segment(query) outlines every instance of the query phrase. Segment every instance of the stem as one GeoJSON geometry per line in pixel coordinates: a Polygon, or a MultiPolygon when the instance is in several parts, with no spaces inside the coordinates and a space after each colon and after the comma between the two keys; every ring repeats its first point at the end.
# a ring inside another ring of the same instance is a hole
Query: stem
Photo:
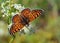
{"type": "Polygon", "coordinates": [[[9,43],[13,43],[13,41],[15,37],[13,37],[10,41],[9,43]]]}

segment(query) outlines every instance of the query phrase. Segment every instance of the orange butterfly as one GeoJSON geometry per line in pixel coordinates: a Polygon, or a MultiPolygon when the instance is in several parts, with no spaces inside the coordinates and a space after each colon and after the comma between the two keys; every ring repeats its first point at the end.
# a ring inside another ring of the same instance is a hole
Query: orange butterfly
{"type": "Polygon", "coordinates": [[[32,10],[32,11],[28,8],[25,9],[20,12],[20,13],[13,16],[12,21],[13,23],[10,29],[10,34],[12,34],[12,35],[22,29],[25,25],[29,25],[29,22],[34,21],[32,20],[36,19],[40,14],[41,16],[42,10],[32,10]]]}

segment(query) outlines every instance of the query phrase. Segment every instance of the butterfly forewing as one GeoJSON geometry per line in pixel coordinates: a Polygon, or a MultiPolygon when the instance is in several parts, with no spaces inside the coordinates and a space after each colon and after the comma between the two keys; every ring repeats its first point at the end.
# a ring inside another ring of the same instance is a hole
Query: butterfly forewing
{"type": "Polygon", "coordinates": [[[30,9],[27,8],[21,11],[21,15],[27,18],[28,18],[30,11],[31,13],[30,9]]]}
{"type": "Polygon", "coordinates": [[[42,10],[32,10],[30,14],[29,15],[29,20],[30,22],[37,18],[40,14],[41,15],[42,10]]]}

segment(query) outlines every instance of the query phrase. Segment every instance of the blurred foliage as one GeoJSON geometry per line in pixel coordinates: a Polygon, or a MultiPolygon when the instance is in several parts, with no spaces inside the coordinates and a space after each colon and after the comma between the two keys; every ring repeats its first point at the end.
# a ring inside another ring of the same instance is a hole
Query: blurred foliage
{"type": "Polygon", "coordinates": [[[0,43],[60,43],[60,0],[4,0],[0,0],[0,21],[3,21],[4,24],[6,24],[1,27],[2,23],[1,25],[2,22],[0,22],[0,34],[1,32],[1,28],[2,29],[6,32],[4,32],[4,35],[1,36],[1,33],[0,35],[0,43]],[[12,14],[10,13],[15,12],[13,13],[18,12],[20,11],[8,5],[12,5],[13,4],[20,4],[26,8],[37,9],[43,9],[44,11],[43,15],[38,17],[38,18],[31,22],[33,30],[34,29],[36,29],[36,32],[32,34],[23,34],[17,33],[15,34],[15,38],[9,34],[8,28],[7,24],[8,26],[11,22],[12,16],[12,14]],[[7,8],[6,11],[8,16],[5,15],[5,17],[2,17],[3,14],[5,14],[1,12],[2,8],[1,9],[1,5],[3,2],[6,3],[6,1],[9,1],[9,3],[7,3],[4,7],[5,9],[7,5],[8,6],[11,8],[12,9],[7,10],[7,8]],[[5,28],[2,28],[3,26],[5,28]],[[6,25],[6,29],[5,27],[6,25]],[[7,12],[8,11],[10,12],[7,12]],[[7,30],[8,31],[6,31],[6,30],[7,30]],[[8,35],[7,36],[7,34],[8,34],[8,35]]]}

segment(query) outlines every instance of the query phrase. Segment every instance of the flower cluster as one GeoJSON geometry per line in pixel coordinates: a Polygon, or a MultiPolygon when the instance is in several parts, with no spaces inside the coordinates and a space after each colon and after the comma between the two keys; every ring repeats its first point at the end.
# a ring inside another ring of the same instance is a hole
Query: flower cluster
{"type": "Polygon", "coordinates": [[[12,15],[12,16],[24,9],[24,8],[25,7],[20,4],[11,4],[10,1],[6,1],[6,2],[1,3],[1,9],[2,7],[1,12],[2,13],[3,13],[2,17],[3,17],[7,16],[12,15]]]}

